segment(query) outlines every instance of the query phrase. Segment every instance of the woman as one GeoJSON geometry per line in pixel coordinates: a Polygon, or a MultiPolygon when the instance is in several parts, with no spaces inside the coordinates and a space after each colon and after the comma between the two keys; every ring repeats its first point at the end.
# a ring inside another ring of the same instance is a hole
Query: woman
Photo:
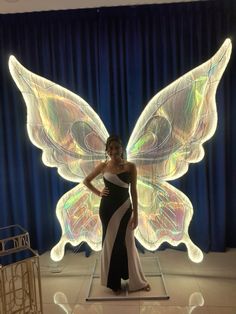
{"type": "Polygon", "coordinates": [[[136,167],[133,163],[125,161],[123,155],[123,148],[121,140],[116,136],[110,136],[107,140],[106,146],[106,161],[101,163],[85,178],[83,183],[93,192],[101,198],[99,213],[102,224],[103,235],[102,240],[103,247],[101,257],[101,284],[110,288],[116,293],[119,293],[121,289],[121,278],[125,279],[129,279],[129,291],[143,290],[150,291],[150,286],[147,282],[142,270],[134,239],[134,229],[138,226],[137,195],[136,185],[137,177],[136,167]],[[102,191],[97,190],[90,182],[102,172],[105,186],[102,191]],[[129,183],[131,192],[132,204],[129,195],[129,183]],[[107,160],[107,156],[109,156],[110,160],[107,160]]]}

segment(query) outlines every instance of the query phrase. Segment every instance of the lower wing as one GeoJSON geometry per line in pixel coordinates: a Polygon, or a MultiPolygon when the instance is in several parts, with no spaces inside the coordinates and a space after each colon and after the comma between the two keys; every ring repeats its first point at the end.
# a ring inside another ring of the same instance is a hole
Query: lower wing
{"type": "Polygon", "coordinates": [[[193,213],[193,208],[191,203],[187,196],[176,188],[164,181],[159,180],[156,186],[147,181],[143,180],[138,180],[139,218],[139,225],[135,232],[135,236],[140,243],[147,249],[152,251],[157,249],[163,242],[168,242],[172,245],[176,246],[183,243],[187,246],[189,258],[194,262],[200,262],[203,258],[202,252],[191,240],[188,234],[188,229],[193,213]]]}

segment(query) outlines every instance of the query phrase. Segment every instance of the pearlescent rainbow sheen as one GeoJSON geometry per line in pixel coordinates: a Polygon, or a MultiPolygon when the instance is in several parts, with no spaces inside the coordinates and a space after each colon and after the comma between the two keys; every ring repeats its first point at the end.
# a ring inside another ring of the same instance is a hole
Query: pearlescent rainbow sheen
{"type": "MultiPolygon", "coordinates": [[[[65,194],[62,197],[57,203],[56,214],[62,228],[62,235],[59,242],[51,251],[51,256],[55,261],[63,259],[64,253],[64,245],[68,242],[75,246],[79,244],[83,241],[86,241],[95,251],[99,251],[101,249],[102,233],[101,225],[98,211],[99,207],[100,198],[91,192],[81,183],[65,194]]],[[[100,180],[96,180],[96,186],[98,189],[102,189],[104,183],[100,180]]]]}
{"type": "Polygon", "coordinates": [[[65,89],[58,85],[32,73],[26,69],[11,55],[9,62],[10,71],[18,87],[21,91],[25,100],[27,107],[27,128],[30,139],[32,143],[43,150],[43,154],[42,158],[45,165],[52,167],[57,167],[60,175],[67,180],[74,182],[80,182],[104,157],[105,142],[109,135],[100,118],[89,105],[80,97],[65,89]]]}
{"type": "MultiPolygon", "coordinates": [[[[190,163],[200,162],[204,155],[203,143],[213,137],[217,124],[217,115],[215,97],[217,87],[230,58],[232,46],[230,40],[226,39],[218,51],[212,58],[181,77],[154,96],[147,105],[139,118],[131,135],[127,148],[127,159],[136,164],[138,172],[138,180],[137,185],[139,204],[139,224],[135,231],[135,237],[147,250],[155,250],[164,242],[168,242],[172,245],[176,246],[182,243],[186,245],[190,259],[195,262],[200,262],[203,258],[202,252],[191,240],[188,234],[188,229],[193,213],[193,207],[186,195],[167,182],[178,178],[187,172],[190,163]]],[[[105,142],[108,136],[107,130],[99,117],[83,99],[58,85],[32,73],[23,67],[12,55],[9,60],[9,66],[12,76],[23,95],[27,106],[27,125],[28,133],[32,143],[43,150],[42,158],[45,165],[58,168],[59,174],[64,178],[73,182],[81,182],[86,175],[100,162],[104,159],[105,142]]],[[[97,251],[101,249],[102,241],[102,231],[98,212],[100,199],[81,183],[65,194],[58,202],[56,209],[56,213],[62,229],[62,235],[60,240],[51,251],[51,258],[57,262],[64,257],[64,247],[68,242],[75,246],[86,240],[92,249],[97,251]]],[[[100,191],[103,187],[102,178],[98,177],[93,182],[100,191]]]]}

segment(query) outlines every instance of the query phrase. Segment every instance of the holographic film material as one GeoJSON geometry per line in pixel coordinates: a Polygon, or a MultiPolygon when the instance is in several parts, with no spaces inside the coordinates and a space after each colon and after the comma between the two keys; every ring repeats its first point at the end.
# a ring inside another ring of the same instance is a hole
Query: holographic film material
{"type": "MultiPolygon", "coordinates": [[[[215,131],[217,123],[217,115],[215,99],[216,90],[230,57],[232,44],[227,38],[216,54],[209,60],[181,77],[154,96],[146,106],[136,124],[127,146],[127,159],[136,164],[138,172],[139,224],[135,231],[135,235],[138,241],[148,250],[155,250],[165,241],[175,246],[181,243],[185,243],[190,259],[195,262],[200,262],[203,258],[202,252],[189,238],[188,229],[193,213],[192,204],[186,195],[166,182],[180,177],[187,172],[190,163],[197,163],[204,157],[203,143],[212,137],[215,131]]],[[[58,167],[59,174],[66,179],[75,182],[80,182],[104,157],[105,143],[108,133],[102,121],[89,105],[82,98],[51,82],[28,71],[11,55],[9,62],[9,66],[12,76],[23,95],[27,106],[27,126],[29,137],[34,144],[43,150],[43,161],[47,166],[58,167]]],[[[81,183],[64,195],[57,204],[56,213],[62,228],[62,236],[58,244],[51,250],[51,258],[56,261],[63,259],[65,243],[69,242],[73,245],[77,245],[83,241],[87,242],[93,250],[100,250],[102,233],[98,213],[100,199],[81,183]]],[[[94,184],[102,190],[102,183],[99,177],[94,180],[94,184]]]]}
{"type": "Polygon", "coordinates": [[[56,84],[32,73],[26,69],[16,60],[12,55],[9,60],[9,66],[11,74],[22,93],[27,106],[27,128],[30,139],[32,143],[43,150],[42,158],[45,165],[52,167],[58,167],[58,171],[61,176],[66,179],[73,182],[81,182],[86,175],[104,158],[105,142],[109,135],[104,126],[101,120],[88,103],[78,96],[56,84]]]}
{"type": "MultiPolygon", "coordinates": [[[[102,229],[98,211],[99,212],[100,198],[89,190],[83,183],[81,183],[75,187],[61,197],[57,204],[56,213],[62,229],[62,235],[58,244],[54,246],[51,252],[51,256],[54,261],[58,261],[62,259],[64,255],[64,247],[68,242],[75,246],[84,241],[94,250],[97,251],[101,250],[102,229]]],[[[103,186],[102,180],[95,180],[96,188],[102,190],[103,186]]]]}

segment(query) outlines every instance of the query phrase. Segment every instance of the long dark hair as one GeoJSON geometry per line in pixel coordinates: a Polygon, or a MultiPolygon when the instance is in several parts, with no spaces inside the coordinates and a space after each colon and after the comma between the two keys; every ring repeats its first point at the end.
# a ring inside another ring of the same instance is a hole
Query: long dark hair
{"type": "Polygon", "coordinates": [[[124,159],[124,149],[122,141],[119,136],[115,135],[112,135],[108,137],[106,143],[105,151],[106,161],[107,159],[107,155],[106,153],[111,142],[113,142],[113,141],[121,145],[122,149],[122,151],[121,158],[124,159]]]}

